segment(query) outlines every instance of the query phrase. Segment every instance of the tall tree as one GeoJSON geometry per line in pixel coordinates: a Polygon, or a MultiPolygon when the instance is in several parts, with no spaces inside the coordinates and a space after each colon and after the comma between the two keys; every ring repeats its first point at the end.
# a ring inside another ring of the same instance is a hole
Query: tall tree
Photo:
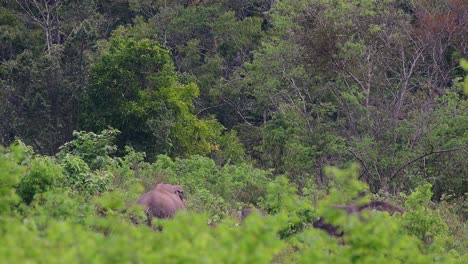
{"type": "Polygon", "coordinates": [[[9,48],[9,56],[1,59],[9,59],[0,64],[0,84],[3,89],[0,93],[1,111],[5,113],[5,117],[2,121],[0,127],[2,143],[8,145],[15,137],[19,137],[42,153],[54,153],[59,146],[71,138],[73,130],[78,128],[78,113],[81,93],[87,83],[88,69],[97,48],[97,41],[105,35],[104,18],[96,12],[96,4],[94,0],[83,1],[38,1],[25,1],[11,2],[5,11],[8,15],[4,18],[12,18],[7,22],[0,21],[4,26],[6,37],[2,39],[1,46],[12,41],[8,39],[15,37],[17,42],[13,50],[9,48]],[[47,26],[47,33],[43,30],[47,26]]]}
{"type": "Polygon", "coordinates": [[[64,34],[60,31],[61,23],[61,18],[59,15],[60,10],[64,4],[64,0],[15,0],[24,13],[38,25],[41,27],[45,35],[45,41],[48,53],[51,54],[52,50],[54,44],[58,44],[62,43],[62,34],[64,34]]]}
{"type": "Polygon", "coordinates": [[[82,109],[82,128],[96,130],[100,130],[110,126],[121,130],[120,144],[125,145],[130,145],[141,151],[146,151],[151,159],[156,154],[165,153],[175,155],[206,154],[217,148],[223,127],[214,120],[210,119],[199,119],[192,113],[193,107],[192,101],[199,93],[198,88],[194,83],[180,84],[169,52],[153,41],[146,39],[141,40],[113,38],[110,44],[110,49],[104,52],[91,71],[91,82],[87,94],[87,102],[82,109]]]}

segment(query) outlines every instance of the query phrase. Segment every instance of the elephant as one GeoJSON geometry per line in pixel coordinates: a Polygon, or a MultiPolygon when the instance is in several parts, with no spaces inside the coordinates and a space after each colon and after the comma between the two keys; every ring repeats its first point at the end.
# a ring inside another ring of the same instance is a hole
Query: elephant
{"type": "MultiPolygon", "coordinates": [[[[373,209],[381,211],[385,211],[392,215],[397,212],[400,213],[404,213],[404,209],[387,202],[374,200],[369,203],[360,206],[354,205],[338,205],[334,207],[345,211],[349,214],[359,213],[364,210],[373,209]]],[[[343,236],[344,232],[339,232],[339,227],[327,223],[323,217],[320,217],[319,219],[313,222],[313,227],[316,228],[321,229],[333,236],[339,237],[343,236]]]]}
{"type": "Polygon", "coordinates": [[[240,211],[238,211],[239,222],[242,223],[243,223],[244,219],[249,215],[255,210],[256,211],[261,215],[265,215],[267,214],[263,211],[257,208],[254,208],[248,207],[246,208],[245,208],[240,211]]]}
{"type": "Polygon", "coordinates": [[[367,209],[373,209],[381,211],[385,211],[392,215],[397,212],[401,214],[404,213],[404,209],[400,207],[384,201],[380,201],[374,200],[369,203],[359,207],[359,211],[361,211],[367,209]]]}
{"type": "MultiPolygon", "coordinates": [[[[335,205],[334,208],[340,209],[347,212],[349,214],[359,213],[365,210],[374,210],[385,211],[392,215],[397,212],[399,213],[403,213],[406,211],[404,209],[398,206],[392,204],[388,202],[374,200],[366,204],[359,206],[351,204],[352,205],[335,205]]],[[[339,227],[333,225],[326,222],[324,218],[321,217],[313,222],[313,227],[324,230],[331,235],[337,237],[342,237],[344,233],[341,231],[339,231],[339,227]]],[[[255,208],[248,207],[238,212],[239,222],[242,223],[246,217],[252,213],[255,210],[262,215],[266,215],[266,213],[259,209],[255,208]]]]}
{"type": "Polygon", "coordinates": [[[185,210],[185,194],[183,188],[179,185],[175,185],[160,183],[155,186],[154,189],[142,195],[137,199],[136,203],[144,206],[146,213],[148,217],[148,224],[151,225],[151,219],[154,217],[162,219],[172,218],[178,210],[185,210]]]}

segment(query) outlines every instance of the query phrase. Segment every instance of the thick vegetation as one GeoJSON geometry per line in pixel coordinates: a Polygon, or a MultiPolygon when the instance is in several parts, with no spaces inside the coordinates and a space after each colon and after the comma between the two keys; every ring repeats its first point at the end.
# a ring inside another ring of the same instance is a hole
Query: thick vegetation
{"type": "MultiPolygon", "coordinates": [[[[43,262],[69,261],[73,263],[94,261],[103,262],[140,262],[199,263],[235,263],[304,262],[317,261],[327,263],[371,263],[382,260],[398,263],[455,263],[467,260],[465,235],[454,232],[465,232],[459,219],[445,206],[430,207],[431,184],[422,185],[404,199],[407,212],[390,217],[387,213],[369,211],[360,216],[347,214],[336,208],[336,204],[361,203],[371,198],[366,185],[357,180],[359,166],[355,164],[344,169],[328,168],[324,172],[333,179],[333,187],[313,205],[311,197],[319,190],[310,190],[306,196],[298,196],[296,187],[284,177],[272,178],[271,172],[255,169],[245,163],[220,167],[208,158],[196,157],[173,160],[167,156],[159,156],[156,163],[147,163],[142,160],[143,155],[130,149],[124,157],[111,157],[104,153],[87,162],[81,158],[95,151],[75,153],[65,150],[53,158],[35,154],[20,141],[1,151],[0,161],[1,177],[0,215],[2,242],[0,249],[3,261],[10,262],[38,261],[43,262]],[[178,213],[173,220],[153,220],[153,224],[162,226],[162,232],[152,230],[146,224],[143,209],[135,205],[135,200],[144,190],[143,186],[155,180],[184,184],[187,193],[188,211],[178,213]],[[235,211],[238,206],[250,204],[254,200],[270,214],[264,217],[253,213],[240,226],[235,219],[235,211]],[[342,238],[332,238],[324,231],[312,228],[312,223],[319,215],[326,217],[327,221],[342,228],[345,234],[342,238]],[[444,210],[451,216],[450,228],[443,218],[444,210]],[[93,169],[92,160],[107,160],[93,169]]],[[[82,150],[90,141],[77,138],[70,143],[82,150]]]]}
{"type": "Polygon", "coordinates": [[[468,0],[216,0],[212,1],[142,0],[28,0],[0,1],[0,238],[0,258],[6,262],[61,262],[263,263],[387,263],[464,263],[468,261],[467,199],[468,191],[468,0]],[[134,204],[138,197],[159,182],[180,184],[186,192],[187,210],[168,220],[154,219],[152,227],[147,226],[143,209],[134,204]],[[393,215],[372,211],[348,215],[336,205],[367,203],[370,199],[386,200],[405,208],[405,213],[393,215]],[[343,237],[332,237],[312,225],[320,216],[341,229],[343,237]],[[259,207],[268,215],[252,214],[241,225],[237,219],[237,209],[259,207]]]}

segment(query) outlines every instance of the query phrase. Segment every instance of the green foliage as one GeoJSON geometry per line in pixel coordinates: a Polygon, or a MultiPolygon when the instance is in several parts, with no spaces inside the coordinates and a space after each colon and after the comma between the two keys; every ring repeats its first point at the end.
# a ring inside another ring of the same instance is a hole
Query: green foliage
{"type": "Polygon", "coordinates": [[[309,201],[299,197],[296,193],[295,186],[289,183],[287,178],[283,176],[277,178],[272,182],[269,183],[266,188],[266,195],[261,199],[260,204],[266,211],[272,214],[280,214],[285,220],[279,233],[280,237],[285,238],[302,231],[306,228],[310,228],[312,222],[316,217],[316,215],[309,202],[309,201]]]}
{"type": "MultiPolygon", "coordinates": [[[[468,72],[468,61],[464,59],[463,58],[460,62],[460,64],[464,71],[468,72]]],[[[468,94],[468,77],[465,76],[463,84],[464,89],[464,93],[467,94],[468,94]]]]}
{"type": "Polygon", "coordinates": [[[252,48],[250,46],[255,44],[261,36],[261,19],[257,17],[250,17],[240,21],[236,19],[234,12],[228,11],[223,14],[213,22],[213,32],[217,38],[219,47],[218,48],[222,57],[231,60],[240,50],[252,48]]]}
{"type": "Polygon", "coordinates": [[[295,187],[283,176],[269,181],[270,172],[254,169],[248,164],[218,166],[210,159],[197,156],[186,159],[171,159],[167,156],[159,156],[157,163],[150,164],[143,161],[144,155],[129,148],[126,156],[100,170],[119,172],[127,183],[122,185],[126,189],[116,188],[112,191],[103,190],[98,196],[82,195],[81,191],[55,185],[51,180],[60,178],[57,173],[63,171],[66,179],[67,174],[88,171],[95,173],[99,171],[90,169],[80,157],[66,152],[60,159],[62,163],[56,163],[50,158],[39,156],[29,161],[25,158],[28,149],[21,144],[17,144],[2,152],[0,159],[0,171],[6,171],[17,179],[4,189],[14,190],[22,166],[27,167],[28,172],[20,183],[18,191],[38,177],[49,186],[41,185],[35,190],[34,200],[30,204],[22,203],[17,207],[17,201],[1,199],[1,205],[16,214],[2,214],[0,229],[3,243],[0,243],[0,255],[6,262],[21,261],[53,262],[58,259],[74,263],[95,261],[104,262],[164,262],[168,260],[179,263],[193,262],[214,263],[291,263],[328,262],[339,263],[372,263],[379,261],[402,263],[453,263],[458,260],[462,261],[464,257],[453,250],[447,254],[442,240],[436,240],[428,246],[423,245],[419,237],[408,234],[428,231],[440,238],[447,233],[444,224],[437,211],[429,210],[427,204],[431,196],[429,184],[420,188],[407,198],[407,210],[402,219],[379,212],[368,212],[359,216],[346,214],[333,205],[365,201],[369,197],[359,197],[366,189],[366,185],[357,180],[358,168],[355,164],[346,169],[328,168],[327,173],[334,175],[333,186],[328,196],[320,202],[316,212],[307,199],[298,195],[295,187]],[[186,186],[188,206],[187,212],[178,212],[173,219],[155,219],[152,224],[162,227],[163,232],[154,231],[144,225],[145,219],[144,210],[133,203],[143,191],[143,187],[134,180],[143,180],[146,175],[165,174],[166,179],[186,186]],[[252,190],[252,185],[265,192],[258,203],[269,215],[252,214],[240,225],[235,225],[229,215],[235,203],[244,201],[243,189],[252,190]],[[326,216],[327,221],[340,226],[345,233],[342,241],[331,237],[323,231],[312,229],[311,223],[319,216],[326,216]],[[428,230],[419,229],[424,225],[428,230]]]}
{"type": "MultiPolygon", "coordinates": [[[[251,59],[251,53],[259,44],[261,39],[264,35],[266,21],[264,12],[268,10],[271,4],[267,1],[250,1],[232,1],[189,2],[165,1],[133,1],[132,8],[148,18],[147,23],[141,23],[141,19],[137,19],[133,28],[119,29],[125,36],[155,38],[163,45],[173,52],[176,67],[186,79],[195,82],[200,88],[200,96],[196,103],[197,112],[207,115],[212,114],[224,125],[230,128],[240,122],[238,111],[243,111],[244,102],[234,95],[228,94],[222,86],[224,81],[229,80],[232,72],[251,59]]],[[[237,94],[237,86],[229,91],[237,94]]]]}
{"type": "Polygon", "coordinates": [[[20,183],[20,176],[25,172],[25,168],[19,164],[24,158],[27,148],[19,141],[18,144],[14,144],[8,150],[0,146],[0,209],[1,215],[7,214],[10,210],[10,206],[16,204],[20,201],[20,197],[16,194],[15,190],[15,186],[20,183]]]}
{"type": "Polygon", "coordinates": [[[0,114],[3,118],[0,122],[0,140],[3,145],[11,144],[17,136],[42,154],[52,155],[57,152],[58,147],[70,139],[73,130],[78,130],[79,107],[82,103],[83,92],[88,85],[89,67],[94,58],[98,39],[105,37],[112,26],[113,18],[105,17],[100,14],[105,8],[101,5],[102,1],[89,0],[73,1],[34,2],[22,1],[1,1],[0,16],[0,114]]]}
{"type": "Polygon", "coordinates": [[[46,230],[51,222],[57,220],[77,224],[84,224],[87,216],[93,214],[95,209],[93,204],[88,201],[87,196],[83,196],[66,188],[56,188],[43,193],[36,194],[29,207],[22,205],[19,210],[23,215],[28,226],[42,230],[46,230]]]}
{"type": "MultiPolygon", "coordinates": [[[[358,165],[354,165],[346,169],[328,168],[328,172],[333,174],[337,183],[330,191],[330,195],[321,202],[318,209],[319,214],[325,218],[327,222],[340,226],[344,232],[343,243],[347,246],[339,246],[337,241],[325,237],[317,231],[310,231],[304,232],[294,238],[293,244],[301,249],[295,261],[301,263],[308,263],[312,259],[325,263],[374,263],[379,260],[392,263],[425,263],[429,262],[454,263],[456,258],[449,254],[442,256],[440,251],[433,248],[421,249],[421,241],[403,232],[403,226],[399,224],[398,217],[390,217],[387,213],[377,212],[365,212],[361,216],[349,215],[342,210],[333,206],[337,204],[345,204],[352,201],[358,204],[370,198],[359,195],[368,188],[357,180],[358,165]]],[[[407,205],[413,204],[417,200],[426,200],[428,193],[430,199],[430,187],[425,186],[423,195],[419,189],[413,194],[407,205]]],[[[404,220],[411,211],[403,214],[404,220]]],[[[428,218],[437,219],[432,214],[428,218]]]]}
{"type": "Polygon", "coordinates": [[[348,216],[344,210],[341,210],[334,207],[335,205],[352,204],[361,205],[369,201],[369,197],[359,195],[369,188],[363,183],[357,180],[357,176],[359,171],[359,166],[356,164],[351,164],[348,168],[342,169],[331,167],[326,168],[327,173],[334,177],[332,183],[332,187],[329,192],[329,195],[319,202],[319,205],[317,209],[318,214],[326,219],[327,222],[334,225],[342,227],[345,232],[349,228],[359,224],[359,219],[355,216],[348,216]]]}
{"type": "Polygon", "coordinates": [[[175,155],[206,154],[213,150],[222,137],[223,127],[213,119],[199,119],[191,113],[193,106],[192,100],[199,94],[198,88],[194,83],[182,84],[177,81],[177,76],[169,52],[148,39],[141,40],[113,38],[109,50],[103,53],[98,63],[94,65],[91,75],[92,85],[88,94],[88,103],[83,110],[82,118],[86,127],[93,129],[102,129],[108,126],[114,126],[122,132],[118,142],[132,145],[136,150],[148,152],[149,157],[159,153],[175,155]]]}
{"type": "Polygon", "coordinates": [[[430,200],[432,196],[431,188],[432,184],[426,184],[416,188],[416,190],[406,198],[405,206],[408,210],[408,212],[404,214],[402,225],[407,231],[407,232],[416,236],[423,241],[429,244],[435,239],[443,237],[447,235],[447,225],[445,224],[438,211],[431,210],[430,200]]]}
{"type": "Polygon", "coordinates": [[[263,196],[265,187],[271,172],[253,168],[251,165],[243,163],[236,165],[227,165],[220,167],[211,159],[199,156],[193,156],[187,159],[177,159],[173,160],[166,156],[159,156],[152,170],[154,175],[165,175],[165,181],[182,185],[187,194],[188,207],[197,212],[206,212],[211,216],[210,221],[216,222],[230,215],[230,211],[236,207],[236,203],[255,204],[259,203],[259,198],[263,196]]]}
{"type": "Polygon", "coordinates": [[[184,115],[189,109],[192,97],[196,95],[197,89],[192,85],[176,87],[176,77],[168,52],[148,40],[137,41],[130,39],[113,39],[109,51],[105,52],[98,63],[93,67],[91,80],[93,84],[89,94],[89,102],[84,110],[83,119],[85,126],[95,129],[104,129],[108,124],[122,131],[123,142],[138,143],[138,147],[144,150],[149,149],[154,152],[159,143],[163,150],[169,148],[171,130],[177,125],[176,119],[178,114],[184,115]],[[136,139],[147,138],[143,143],[136,139]],[[158,140],[155,136],[162,137],[158,140]]]}
{"type": "Polygon", "coordinates": [[[98,197],[96,197],[96,203],[100,208],[103,212],[104,214],[108,215],[112,215],[116,214],[116,213],[124,210],[126,206],[124,197],[125,198],[127,194],[122,190],[121,189],[117,189],[111,192],[108,192],[98,197]]]}
{"type": "Polygon", "coordinates": [[[24,49],[34,47],[35,42],[40,41],[36,30],[27,30],[26,26],[22,22],[12,11],[2,6],[0,9],[0,61],[5,61],[13,59],[24,51],[24,49]]]}
{"type": "Polygon", "coordinates": [[[431,125],[428,129],[428,136],[425,141],[427,152],[446,151],[451,151],[452,153],[446,154],[439,157],[431,157],[429,166],[427,171],[430,176],[427,180],[432,183],[435,196],[439,198],[444,194],[454,194],[461,198],[467,190],[463,187],[468,184],[468,180],[465,176],[468,172],[468,168],[465,166],[467,158],[466,148],[468,145],[468,117],[465,112],[468,108],[468,101],[461,95],[450,91],[438,99],[439,105],[433,112],[431,125]],[[449,167],[452,169],[447,171],[444,167],[449,167]]]}
{"type": "Polygon", "coordinates": [[[137,152],[132,148],[127,146],[125,147],[126,155],[120,158],[116,158],[114,163],[107,169],[112,173],[113,177],[113,186],[120,188],[127,188],[138,181],[138,180],[148,188],[154,184],[157,180],[153,178],[152,171],[149,164],[144,161],[146,154],[141,152],[137,152]],[[152,177],[148,180],[147,177],[152,177]]]}
{"type": "MultiPolygon", "coordinates": [[[[2,88],[0,94],[0,109],[3,117],[0,123],[1,139],[4,144],[10,144],[17,137],[23,139],[27,144],[44,153],[50,154],[56,150],[57,146],[64,137],[63,130],[68,122],[63,120],[67,114],[71,114],[71,111],[65,111],[64,106],[56,104],[56,100],[65,94],[65,88],[61,86],[60,59],[51,55],[36,55],[28,49],[15,58],[0,65],[0,84],[2,88]],[[52,77],[47,75],[48,72],[57,72],[57,76],[52,77]],[[59,109],[67,113],[63,115],[59,114],[59,109]]],[[[63,98],[62,102],[65,106],[73,98],[63,98]]]]}
{"type": "Polygon", "coordinates": [[[197,188],[196,191],[191,193],[189,202],[187,203],[187,207],[198,213],[204,213],[210,216],[207,222],[209,224],[215,224],[226,218],[230,215],[230,210],[228,202],[225,201],[221,195],[214,194],[207,190],[202,188],[197,188]]]}
{"type": "Polygon", "coordinates": [[[18,194],[19,194],[25,203],[29,204],[33,199],[36,194],[42,193],[52,189],[61,185],[63,181],[63,169],[53,158],[49,157],[44,157],[38,156],[31,160],[31,163],[27,174],[22,177],[17,189],[18,194]]]}
{"type": "Polygon", "coordinates": [[[447,195],[442,197],[440,203],[435,204],[435,208],[439,210],[440,216],[448,227],[448,232],[450,235],[445,239],[441,241],[446,243],[445,246],[446,250],[453,250],[457,252],[462,255],[468,253],[468,230],[466,227],[466,220],[468,217],[467,202],[466,197],[456,198],[447,195]]]}
{"type": "Polygon", "coordinates": [[[111,181],[112,176],[106,171],[92,171],[89,167],[87,163],[79,157],[71,154],[66,154],[60,159],[60,163],[64,170],[65,175],[63,185],[69,187],[75,191],[85,194],[92,195],[102,192],[109,189],[111,181]]]}
{"type": "MultiPolygon", "coordinates": [[[[344,150],[344,143],[342,138],[329,130],[333,125],[324,124],[319,120],[303,120],[303,114],[291,109],[286,109],[285,113],[277,113],[273,117],[263,128],[263,144],[256,148],[263,153],[263,160],[268,167],[274,167],[277,173],[286,173],[293,183],[295,183],[301,190],[305,185],[308,178],[313,177],[314,171],[320,173],[316,169],[324,154],[339,153],[344,150]]],[[[330,114],[333,110],[320,107],[313,110],[315,113],[326,116],[330,114]]],[[[320,179],[314,179],[321,184],[325,183],[320,179]]]]}
{"type": "Polygon", "coordinates": [[[334,180],[332,183],[332,187],[329,193],[330,193],[329,198],[325,199],[330,207],[333,204],[341,204],[351,202],[353,202],[359,205],[369,202],[367,197],[359,197],[360,194],[368,189],[368,186],[364,183],[358,180],[357,180],[360,169],[359,165],[353,162],[349,167],[344,169],[340,169],[335,167],[326,167],[325,171],[326,173],[334,176],[334,180]]]}
{"type": "Polygon", "coordinates": [[[433,114],[439,116],[440,122],[431,132],[431,143],[439,145],[443,144],[446,147],[452,147],[468,145],[468,125],[467,126],[468,118],[463,112],[468,108],[468,101],[458,94],[453,92],[447,92],[447,94],[439,98],[440,106],[433,114]]]}
{"type": "Polygon", "coordinates": [[[297,198],[296,193],[295,195],[296,190],[294,186],[289,183],[286,177],[277,177],[275,181],[268,184],[265,198],[262,201],[262,207],[266,209],[269,212],[274,214],[289,208],[293,208],[294,206],[295,198],[297,198]]]}
{"type": "Polygon", "coordinates": [[[115,164],[116,160],[112,157],[118,148],[114,143],[115,139],[120,132],[115,129],[103,130],[99,135],[92,132],[73,132],[75,138],[71,141],[64,144],[57,155],[58,161],[64,170],[64,179],[63,186],[69,187],[73,190],[84,194],[93,195],[109,189],[113,175],[103,169],[115,164]]]}
{"type": "Polygon", "coordinates": [[[210,157],[218,164],[241,164],[244,160],[245,152],[243,144],[239,140],[239,139],[235,130],[231,130],[231,131],[223,133],[218,136],[218,144],[214,146],[211,153],[210,152],[210,157]]]}
{"type": "MultiPolygon", "coordinates": [[[[59,159],[67,159],[67,155],[71,154],[79,158],[87,164],[92,170],[102,168],[112,162],[111,156],[116,152],[117,146],[113,143],[120,132],[116,129],[106,129],[97,134],[91,132],[79,131],[81,132],[74,131],[73,133],[74,139],[60,147],[60,151],[57,155],[59,159]]],[[[76,168],[69,168],[78,173],[84,170],[83,165],[76,164],[71,167],[79,166],[76,168]]]]}

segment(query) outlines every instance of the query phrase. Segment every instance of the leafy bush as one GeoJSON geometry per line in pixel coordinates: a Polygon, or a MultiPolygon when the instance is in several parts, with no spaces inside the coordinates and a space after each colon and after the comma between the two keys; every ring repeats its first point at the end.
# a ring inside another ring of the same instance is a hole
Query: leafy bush
{"type": "Polygon", "coordinates": [[[126,154],[123,157],[115,158],[116,162],[106,168],[113,174],[113,186],[120,188],[127,188],[139,180],[148,190],[158,180],[151,177],[154,176],[149,163],[144,161],[146,154],[142,152],[136,152],[133,148],[126,146],[125,149],[126,154]]]}
{"type": "Polygon", "coordinates": [[[84,224],[86,217],[93,214],[95,209],[89,198],[76,193],[66,188],[56,188],[49,191],[42,193],[36,195],[29,207],[21,206],[19,210],[22,214],[25,222],[29,226],[42,231],[47,229],[52,221],[64,221],[73,224],[84,224]]]}
{"type": "Polygon", "coordinates": [[[92,132],[79,131],[81,132],[74,131],[73,133],[74,139],[60,147],[60,151],[57,155],[58,157],[63,159],[68,154],[72,154],[82,159],[93,170],[101,168],[109,164],[112,160],[111,155],[115,153],[118,147],[113,143],[120,132],[116,129],[104,129],[99,135],[92,132]]]}
{"type": "MultiPolygon", "coordinates": [[[[327,171],[335,176],[336,184],[330,191],[330,195],[320,202],[318,209],[319,214],[325,217],[327,222],[340,227],[344,232],[343,241],[324,237],[325,232],[313,230],[309,230],[294,237],[291,242],[301,250],[297,255],[292,256],[295,262],[302,263],[309,263],[312,259],[316,262],[323,263],[373,263],[377,262],[394,263],[454,263],[456,255],[443,253],[434,248],[423,249],[421,240],[414,236],[405,233],[407,229],[399,223],[398,216],[390,216],[386,213],[380,212],[364,212],[359,216],[355,214],[350,215],[334,206],[336,204],[353,202],[358,204],[370,198],[360,194],[368,188],[357,180],[358,168],[355,164],[346,169],[328,168],[327,171]]],[[[425,186],[423,192],[420,190],[416,191],[408,205],[413,204],[418,200],[426,200],[429,188],[425,186]]],[[[430,228],[435,226],[425,226],[430,228]]]]}
{"type": "Polygon", "coordinates": [[[446,250],[454,250],[461,254],[468,254],[468,229],[466,226],[466,221],[468,214],[468,202],[466,197],[456,198],[449,196],[443,196],[440,203],[436,204],[436,208],[439,210],[440,216],[444,221],[448,228],[448,233],[450,234],[444,242],[446,242],[445,246],[446,250]]]}
{"type": "Polygon", "coordinates": [[[61,165],[64,170],[64,186],[69,187],[78,192],[90,195],[101,193],[109,189],[110,187],[112,175],[106,171],[92,171],[89,167],[87,163],[79,157],[71,154],[65,154],[60,160],[61,165]]]}
{"type": "Polygon", "coordinates": [[[33,199],[35,194],[44,192],[61,185],[63,181],[63,169],[54,159],[50,157],[46,157],[38,156],[31,160],[31,164],[27,173],[21,180],[17,188],[18,193],[28,205],[33,199]]]}
{"type": "Polygon", "coordinates": [[[438,211],[431,209],[431,201],[432,193],[431,191],[432,185],[428,183],[427,184],[417,187],[415,191],[406,198],[405,206],[408,210],[408,212],[404,214],[403,218],[402,225],[408,233],[414,235],[429,245],[435,238],[445,238],[448,234],[448,227],[441,217],[438,211]]]}
{"type": "Polygon", "coordinates": [[[285,176],[277,178],[266,186],[266,195],[260,199],[260,204],[263,209],[272,214],[283,214],[286,220],[279,233],[282,238],[288,237],[302,231],[306,228],[310,228],[313,221],[316,217],[315,211],[307,200],[303,199],[296,194],[297,190],[288,180],[285,176]]]}
{"type": "Polygon", "coordinates": [[[175,184],[181,184],[184,188],[187,194],[190,208],[199,212],[208,209],[208,213],[217,221],[230,214],[226,208],[235,208],[237,203],[252,204],[257,204],[260,197],[264,195],[263,189],[268,181],[271,172],[263,170],[255,169],[250,165],[243,163],[236,165],[226,165],[222,167],[217,166],[213,160],[199,156],[195,156],[185,159],[178,159],[172,160],[168,156],[160,155],[157,160],[152,166],[154,175],[165,175],[168,181],[175,184]]]}
{"type": "Polygon", "coordinates": [[[430,185],[422,186],[407,198],[406,207],[408,211],[402,216],[390,216],[386,213],[369,211],[359,215],[348,215],[333,205],[368,201],[367,186],[357,180],[359,168],[355,165],[344,169],[328,168],[326,172],[334,179],[328,195],[320,196],[317,209],[312,206],[312,195],[300,196],[295,188],[284,175],[271,180],[270,172],[255,169],[246,164],[219,167],[212,160],[198,156],[183,160],[160,156],[157,162],[152,164],[141,161],[143,156],[129,150],[128,155],[109,164],[103,172],[119,172],[123,183],[104,190],[99,194],[83,195],[90,188],[85,181],[71,181],[80,175],[93,175],[101,171],[91,169],[80,157],[68,153],[60,158],[58,163],[51,158],[39,156],[22,165],[26,152],[24,146],[14,145],[0,153],[0,172],[8,171],[0,179],[7,184],[1,186],[0,205],[15,214],[1,214],[0,221],[0,255],[5,262],[46,262],[67,261],[71,263],[94,262],[106,263],[111,262],[239,263],[372,263],[379,261],[402,263],[447,263],[462,262],[468,258],[462,246],[447,247],[450,236],[443,220],[437,211],[432,210],[428,205],[431,196],[430,185]],[[146,226],[144,209],[134,204],[137,197],[143,193],[144,188],[138,182],[152,174],[162,175],[174,183],[183,183],[188,191],[188,211],[178,212],[173,219],[153,219],[153,225],[162,227],[162,232],[155,231],[146,226]],[[269,213],[265,216],[253,213],[241,224],[236,224],[230,216],[237,205],[251,199],[269,213]],[[311,224],[319,215],[325,217],[327,222],[340,226],[345,235],[340,239],[330,237],[325,231],[313,229],[311,224]],[[18,206],[19,200],[14,198],[14,185],[19,182],[18,191],[30,191],[19,193],[33,197],[31,204],[26,200],[18,206]],[[245,186],[254,186],[262,191],[251,196],[237,196],[245,186]],[[28,170],[24,177],[19,181],[24,166],[28,170]],[[433,242],[425,245],[429,237],[433,242]]]}
{"type": "Polygon", "coordinates": [[[26,150],[25,146],[22,144],[14,144],[8,148],[4,149],[0,144],[0,215],[7,213],[11,210],[10,206],[15,204],[20,201],[20,197],[16,193],[14,188],[20,181],[20,177],[25,170],[24,166],[19,165],[20,162],[24,157],[26,150]]]}

